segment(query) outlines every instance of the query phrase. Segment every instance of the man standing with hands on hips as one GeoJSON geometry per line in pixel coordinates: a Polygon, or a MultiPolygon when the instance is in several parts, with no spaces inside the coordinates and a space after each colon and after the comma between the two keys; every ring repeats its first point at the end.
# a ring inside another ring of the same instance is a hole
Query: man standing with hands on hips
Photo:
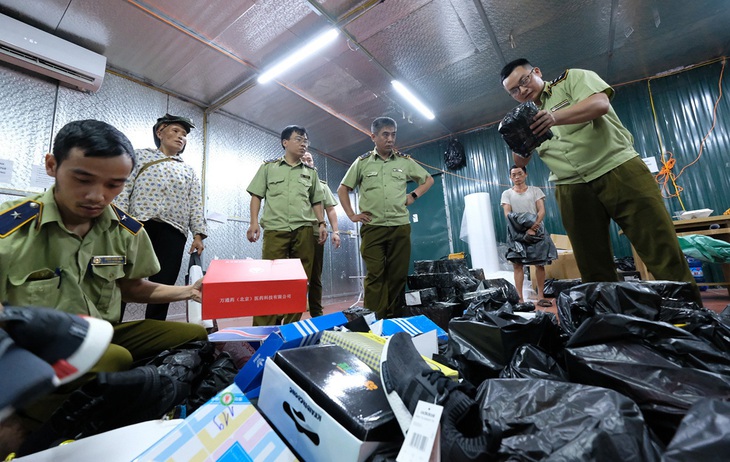
{"type": "Polygon", "coordinates": [[[397,316],[400,308],[404,305],[405,289],[411,249],[409,215],[407,207],[429,190],[434,181],[427,171],[410,157],[394,149],[397,127],[396,122],[388,117],[379,117],[371,124],[371,138],[375,145],[374,149],[358,157],[348,170],[337,191],[343,209],[352,222],[361,223],[361,254],[366,266],[367,274],[364,283],[364,305],[381,319],[397,316]],[[354,213],[348,193],[359,187],[359,203],[360,213],[354,213]],[[414,180],[419,185],[412,193],[406,194],[407,180],[414,180]]]}

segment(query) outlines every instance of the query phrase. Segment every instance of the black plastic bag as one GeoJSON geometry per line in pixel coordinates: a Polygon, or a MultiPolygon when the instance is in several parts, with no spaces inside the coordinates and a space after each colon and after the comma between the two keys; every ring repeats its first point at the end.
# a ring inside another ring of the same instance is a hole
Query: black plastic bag
{"type": "Polygon", "coordinates": [[[231,356],[226,352],[222,352],[213,362],[204,374],[199,384],[191,394],[184,404],[186,405],[186,412],[188,415],[193,412],[212,398],[218,393],[233,383],[238,370],[231,356]]]}
{"type": "Polygon", "coordinates": [[[675,435],[667,447],[666,451],[663,455],[662,462],[668,462],[725,461],[730,455],[730,402],[716,399],[701,399],[692,407],[682,421],[675,435]]]}
{"type": "Polygon", "coordinates": [[[488,378],[496,378],[504,367],[508,365],[517,349],[526,344],[539,346],[553,356],[557,356],[562,349],[564,343],[554,315],[543,311],[536,312],[534,317],[529,319],[504,311],[486,313],[483,322],[464,318],[452,319],[449,325],[449,334],[448,345],[445,356],[457,362],[460,374],[468,381],[476,386],[488,378]]]}
{"type": "Polygon", "coordinates": [[[483,423],[502,429],[502,441],[497,455],[494,460],[527,461],[537,461],[541,460],[595,462],[639,461],[652,462],[660,460],[660,444],[653,439],[636,405],[629,399],[619,393],[602,388],[549,380],[531,379],[495,379],[486,381],[479,386],[477,396],[483,423]]]}
{"type": "Polygon", "coordinates": [[[621,313],[652,320],[658,320],[662,297],[649,286],[638,282],[601,282],[581,284],[561,293],[557,300],[558,315],[561,325],[568,333],[572,333],[587,319],[601,313],[621,313]]]}
{"type": "Polygon", "coordinates": [[[462,168],[466,165],[466,157],[464,148],[462,144],[456,139],[451,139],[446,150],[444,154],[445,164],[448,169],[455,170],[462,168]]]}
{"type": "Polygon", "coordinates": [[[730,394],[730,355],[698,337],[677,327],[668,324],[620,314],[605,314],[594,316],[583,323],[568,341],[565,350],[566,367],[570,381],[604,387],[619,391],[635,401],[643,411],[646,422],[665,443],[669,442],[688,409],[697,401],[704,398],[727,398],[730,394]]]}
{"type": "Polygon", "coordinates": [[[405,306],[403,316],[407,317],[411,316],[424,315],[444,330],[448,330],[449,321],[453,318],[460,315],[460,304],[456,303],[442,302],[434,302],[428,305],[419,305],[405,306]]]}
{"type": "Polygon", "coordinates": [[[506,114],[502,121],[500,122],[498,130],[504,140],[515,153],[523,157],[529,157],[535,149],[545,141],[553,138],[553,134],[550,129],[544,134],[538,137],[532,131],[530,127],[534,122],[534,117],[539,110],[533,101],[528,101],[519,105],[506,114]]]}
{"type": "Polygon", "coordinates": [[[533,345],[526,344],[517,349],[509,365],[504,368],[500,373],[500,378],[527,378],[568,381],[566,373],[557,361],[540,348],[533,345]]]}
{"type": "Polygon", "coordinates": [[[582,283],[581,279],[557,279],[549,278],[545,280],[544,289],[544,296],[547,298],[557,298],[560,293],[566,290],[568,290],[582,283]]]}

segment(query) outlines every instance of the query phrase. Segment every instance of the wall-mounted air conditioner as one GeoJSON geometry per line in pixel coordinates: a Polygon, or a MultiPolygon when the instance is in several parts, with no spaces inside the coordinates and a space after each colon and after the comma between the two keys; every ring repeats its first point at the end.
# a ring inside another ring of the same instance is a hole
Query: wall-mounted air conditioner
{"type": "Polygon", "coordinates": [[[97,91],[101,86],[104,76],[106,65],[106,57],[86,49],[9,17],[0,13],[0,61],[5,61],[15,65],[53,78],[82,90],[97,91]]]}

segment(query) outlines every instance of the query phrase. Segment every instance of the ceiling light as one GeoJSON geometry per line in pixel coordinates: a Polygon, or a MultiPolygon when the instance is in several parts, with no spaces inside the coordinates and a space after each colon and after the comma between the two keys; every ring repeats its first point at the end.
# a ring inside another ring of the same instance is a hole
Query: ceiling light
{"type": "Polygon", "coordinates": [[[396,90],[412,105],[424,115],[427,119],[431,120],[435,118],[435,116],[432,111],[427,108],[415,95],[402,84],[398,80],[393,80],[391,83],[396,90]]]}
{"type": "Polygon", "coordinates": [[[259,76],[257,80],[260,83],[266,83],[276,78],[298,64],[316,53],[334,41],[339,34],[339,30],[332,28],[319,35],[315,38],[283,59],[281,61],[259,76]]]}

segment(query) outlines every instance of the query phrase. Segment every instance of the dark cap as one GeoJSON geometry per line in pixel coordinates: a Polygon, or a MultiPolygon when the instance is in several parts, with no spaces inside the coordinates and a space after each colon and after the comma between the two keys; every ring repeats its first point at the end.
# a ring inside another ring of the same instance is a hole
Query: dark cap
{"type": "Polygon", "coordinates": [[[168,125],[175,123],[179,124],[184,127],[187,134],[195,127],[193,123],[190,119],[185,117],[172,115],[168,113],[165,116],[158,118],[156,123],[153,127],[153,136],[155,143],[159,149],[161,142],[157,135],[157,131],[160,126],[164,124],[168,125]]]}

